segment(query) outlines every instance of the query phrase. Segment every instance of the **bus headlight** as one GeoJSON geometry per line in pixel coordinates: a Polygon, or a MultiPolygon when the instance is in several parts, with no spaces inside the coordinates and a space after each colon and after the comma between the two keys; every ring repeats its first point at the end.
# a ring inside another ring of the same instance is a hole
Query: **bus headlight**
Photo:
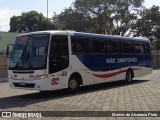
{"type": "Polygon", "coordinates": [[[45,75],[39,75],[35,76],[35,80],[38,80],[47,78],[47,75],[43,74],[45,75]]]}
{"type": "Polygon", "coordinates": [[[10,79],[13,79],[13,76],[12,75],[8,75],[9,80],[10,79]]]}

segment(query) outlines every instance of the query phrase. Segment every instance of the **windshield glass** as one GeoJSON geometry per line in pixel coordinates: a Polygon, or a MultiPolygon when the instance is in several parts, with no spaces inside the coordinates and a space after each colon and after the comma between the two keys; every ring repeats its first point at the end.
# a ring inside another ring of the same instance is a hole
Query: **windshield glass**
{"type": "Polygon", "coordinates": [[[45,69],[46,67],[46,61],[47,57],[48,45],[50,35],[28,35],[30,36],[17,37],[13,48],[12,54],[9,65],[9,69],[20,70],[39,69],[45,69]]]}

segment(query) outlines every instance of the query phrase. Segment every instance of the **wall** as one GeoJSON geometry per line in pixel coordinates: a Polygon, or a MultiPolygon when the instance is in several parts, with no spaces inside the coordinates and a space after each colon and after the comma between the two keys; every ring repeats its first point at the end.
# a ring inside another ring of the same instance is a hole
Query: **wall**
{"type": "Polygon", "coordinates": [[[7,72],[7,60],[6,56],[1,56],[0,54],[0,78],[7,78],[8,74],[7,76],[8,73],[7,72]]]}
{"type": "Polygon", "coordinates": [[[15,40],[15,38],[18,34],[19,36],[19,33],[7,32],[1,32],[0,30],[0,53],[2,51],[6,51],[7,45],[8,44],[13,44],[15,40]]]}
{"type": "Polygon", "coordinates": [[[20,33],[6,32],[1,32],[0,30],[0,78],[6,78],[7,76],[7,59],[5,55],[6,55],[7,44],[13,44],[15,40],[16,36],[20,35],[18,34],[20,33]]]}
{"type": "Polygon", "coordinates": [[[4,56],[0,56],[0,67],[6,67],[7,65],[7,58],[4,56]]]}
{"type": "Polygon", "coordinates": [[[155,68],[160,68],[160,50],[152,50],[151,54],[152,52],[152,67],[155,68]]]}

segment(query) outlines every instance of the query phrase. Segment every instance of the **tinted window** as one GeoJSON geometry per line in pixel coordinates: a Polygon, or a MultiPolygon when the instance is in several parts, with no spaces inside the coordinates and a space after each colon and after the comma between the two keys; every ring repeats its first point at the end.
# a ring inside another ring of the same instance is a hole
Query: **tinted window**
{"type": "Polygon", "coordinates": [[[135,42],[134,49],[135,53],[144,53],[144,47],[142,42],[135,42]]]}
{"type": "Polygon", "coordinates": [[[111,40],[113,41],[109,40],[108,43],[108,49],[109,53],[121,53],[121,46],[119,41],[111,40]]]}
{"type": "Polygon", "coordinates": [[[122,41],[122,47],[123,53],[134,53],[134,43],[130,41],[122,41]]]}
{"type": "Polygon", "coordinates": [[[52,39],[50,45],[50,50],[49,65],[49,73],[52,73],[60,71],[67,68],[69,64],[69,57],[68,42],[68,36],[64,35],[58,35],[56,36],[52,36],[52,39]]]}
{"type": "Polygon", "coordinates": [[[91,53],[91,46],[90,39],[89,38],[81,37],[72,37],[72,52],[73,54],[78,53],[91,53]]]}
{"type": "Polygon", "coordinates": [[[107,41],[105,40],[92,39],[92,52],[95,53],[107,53],[107,41]]]}
{"type": "Polygon", "coordinates": [[[92,52],[95,53],[99,53],[99,40],[92,39],[91,41],[92,43],[92,52]]]}
{"type": "Polygon", "coordinates": [[[150,47],[149,43],[144,43],[144,49],[145,53],[150,53],[150,47]]]}

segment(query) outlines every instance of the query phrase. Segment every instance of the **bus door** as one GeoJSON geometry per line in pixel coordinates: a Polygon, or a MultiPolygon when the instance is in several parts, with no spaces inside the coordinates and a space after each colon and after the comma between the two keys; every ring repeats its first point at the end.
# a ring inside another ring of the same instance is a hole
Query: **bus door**
{"type": "Polygon", "coordinates": [[[68,36],[66,35],[53,35],[51,41],[50,46],[49,63],[49,74],[50,78],[49,78],[51,85],[51,89],[56,89],[61,88],[61,85],[67,84],[68,81],[63,78],[67,78],[66,76],[62,76],[62,72],[64,72],[67,67],[68,69],[69,63],[69,57],[68,40],[68,36]]]}

